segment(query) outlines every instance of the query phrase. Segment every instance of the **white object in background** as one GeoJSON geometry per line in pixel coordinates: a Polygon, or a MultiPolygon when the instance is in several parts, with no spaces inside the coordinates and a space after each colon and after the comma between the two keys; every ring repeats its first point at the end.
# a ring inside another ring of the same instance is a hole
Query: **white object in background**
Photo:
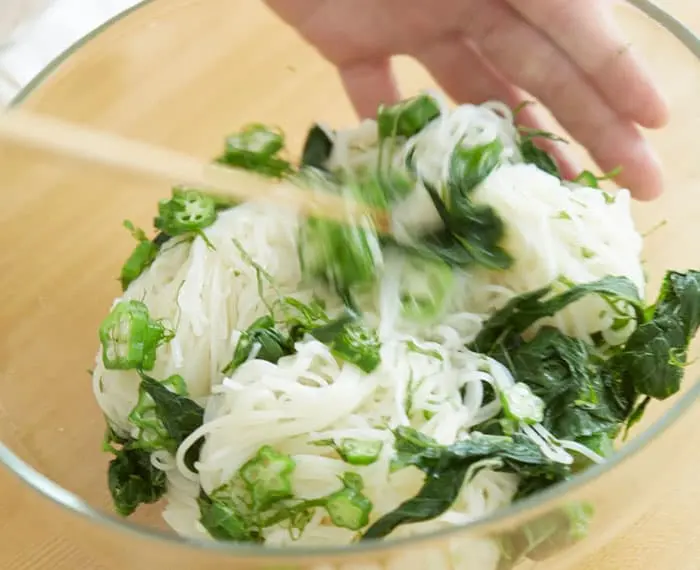
{"type": "Polygon", "coordinates": [[[44,10],[54,0],[3,0],[0,9],[0,50],[5,46],[11,42],[16,32],[21,29],[22,25],[30,21],[44,10]]]}
{"type": "Polygon", "coordinates": [[[0,0],[0,103],[6,103],[56,57],[81,38],[114,16],[139,3],[139,0],[0,0]]]}
{"type": "Polygon", "coordinates": [[[3,53],[7,51],[25,26],[40,14],[54,0],[3,0],[0,9],[0,103],[4,103],[12,97],[21,86],[17,81],[5,68],[2,64],[3,58],[3,53]]]}

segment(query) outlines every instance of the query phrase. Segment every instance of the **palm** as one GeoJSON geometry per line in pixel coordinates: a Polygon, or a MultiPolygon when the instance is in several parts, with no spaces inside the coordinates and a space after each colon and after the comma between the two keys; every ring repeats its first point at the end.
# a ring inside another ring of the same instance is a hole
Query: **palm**
{"type": "MultiPolygon", "coordinates": [[[[638,198],[654,198],[661,190],[660,166],[636,126],[659,127],[667,121],[667,109],[659,94],[621,37],[610,15],[611,0],[443,0],[431,4],[424,0],[267,0],[269,5],[337,66],[349,95],[361,115],[373,114],[378,104],[400,98],[391,70],[390,57],[401,54],[410,55],[422,63],[446,92],[457,101],[477,103],[498,98],[514,106],[531,95],[552,111],[561,124],[590,152],[604,171],[623,165],[620,182],[630,187],[638,198]]],[[[530,126],[539,126],[537,108],[530,106],[520,118],[530,126]]],[[[565,172],[574,170],[559,149],[553,149],[564,162],[565,172]]]]}

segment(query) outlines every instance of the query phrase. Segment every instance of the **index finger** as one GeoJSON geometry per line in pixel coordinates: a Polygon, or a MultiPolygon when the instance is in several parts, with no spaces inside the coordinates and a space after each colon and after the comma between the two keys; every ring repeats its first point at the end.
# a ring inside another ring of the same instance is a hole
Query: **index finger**
{"type": "Polygon", "coordinates": [[[392,104],[401,99],[393,72],[390,60],[386,59],[354,62],[345,64],[338,69],[345,89],[358,115],[362,118],[372,118],[376,116],[378,105],[383,104],[392,104]]]}
{"type": "Polygon", "coordinates": [[[611,12],[612,0],[506,0],[523,17],[559,46],[584,73],[616,112],[644,127],[657,128],[664,126],[670,117],[668,107],[646,67],[625,39],[611,12]]]}

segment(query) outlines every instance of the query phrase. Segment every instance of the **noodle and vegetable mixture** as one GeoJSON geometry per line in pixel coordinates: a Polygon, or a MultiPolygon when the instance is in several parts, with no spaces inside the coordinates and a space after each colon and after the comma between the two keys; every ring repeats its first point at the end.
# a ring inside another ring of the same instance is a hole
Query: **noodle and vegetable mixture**
{"type": "MultiPolygon", "coordinates": [[[[143,504],[164,500],[163,517],[179,533],[188,537],[274,545],[328,546],[428,532],[473,521],[572,476],[611,455],[614,440],[640,419],[650,400],[667,398],[679,390],[689,344],[700,323],[700,271],[668,272],[654,305],[645,305],[642,239],[631,220],[629,191],[609,193],[598,186],[602,178],[585,171],[573,182],[563,180],[555,160],[534,143],[549,133],[517,127],[515,113],[500,103],[450,107],[438,97],[425,94],[385,108],[352,130],[333,131],[316,124],[309,132],[298,167],[285,159],[283,133],[257,123],[228,138],[219,163],[339,194],[391,212],[391,235],[379,234],[369,218],[343,225],[258,205],[226,203],[194,188],[177,188],[158,205],[154,239],[126,221],[138,243],[120,273],[124,291],[99,329],[101,345],[93,378],[95,395],[108,423],[106,447],[113,455],[107,479],[117,512],[126,516],[143,504]]],[[[462,540],[429,567],[492,569],[500,562],[528,556],[550,535],[501,543],[462,540]]],[[[585,533],[590,505],[564,512],[559,525],[543,529],[571,540],[585,533]]]]}

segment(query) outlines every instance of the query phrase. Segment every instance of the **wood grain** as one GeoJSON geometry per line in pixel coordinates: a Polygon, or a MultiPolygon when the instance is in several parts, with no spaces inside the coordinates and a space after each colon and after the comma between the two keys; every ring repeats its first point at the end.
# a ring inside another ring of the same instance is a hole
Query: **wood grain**
{"type": "MultiPolygon", "coordinates": [[[[105,457],[99,450],[103,421],[93,402],[86,370],[94,358],[96,326],[118,290],[113,278],[131,245],[118,224],[127,217],[142,225],[149,224],[155,202],[169,190],[137,177],[104,171],[0,146],[0,183],[3,198],[0,210],[0,288],[7,296],[0,308],[0,438],[53,480],[101,508],[109,508],[104,481],[105,457]]],[[[298,148],[310,123],[319,120],[341,126],[355,119],[332,68],[265,11],[249,0],[169,0],[152,2],[102,32],[64,61],[25,99],[25,108],[134,137],[206,160],[219,152],[222,136],[247,122],[262,119],[285,128],[291,148],[298,148]]],[[[700,410],[694,409],[670,436],[651,446],[635,465],[639,468],[616,483],[623,498],[637,492],[641,517],[620,537],[600,536],[593,556],[575,566],[540,564],[537,569],[610,570],[691,570],[700,568],[700,496],[695,469],[700,410]],[[673,477],[659,489],[665,470],[673,477]],[[646,498],[654,505],[645,512],[646,498]]],[[[675,116],[669,131],[649,135],[667,164],[668,193],[654,204],[637,206],[634,212],[642,228],[650,228],[662,217],[670,222],[648,238],[646,254],[653,279],[662,267],[700,266],[697,221],[700,217],[700,200],[694,199],[700,183],[700,163],[697,159],[697,94],[700,87],[700,64],[645,19],[631,16],[625,27],[647,58],[668,94],[675,116]]],[[[0,570],[126,570],[162,566],[170,569],[249,568],[244,560],[234,565],[184,549],[161,549],[152,566],[145,562],[151,544],[126,533],[116,543],[112,532],[65,513],[0,468],[0,570]]],[[[424,71],[403,59],[398,63],[403,87],[410,93],[431,83],[424,71]]],[[[686,0],[666,0],[663,5],[700,31],[700,5],[686,0]]],[[[599,509],[613,518],[619,505],[613,498],[599,509]]],[[[623,504],[618,515],[621,522],[628,510],[623,504]]],[[[149,524],[150,512],[138,521],[149,524]]]]}

